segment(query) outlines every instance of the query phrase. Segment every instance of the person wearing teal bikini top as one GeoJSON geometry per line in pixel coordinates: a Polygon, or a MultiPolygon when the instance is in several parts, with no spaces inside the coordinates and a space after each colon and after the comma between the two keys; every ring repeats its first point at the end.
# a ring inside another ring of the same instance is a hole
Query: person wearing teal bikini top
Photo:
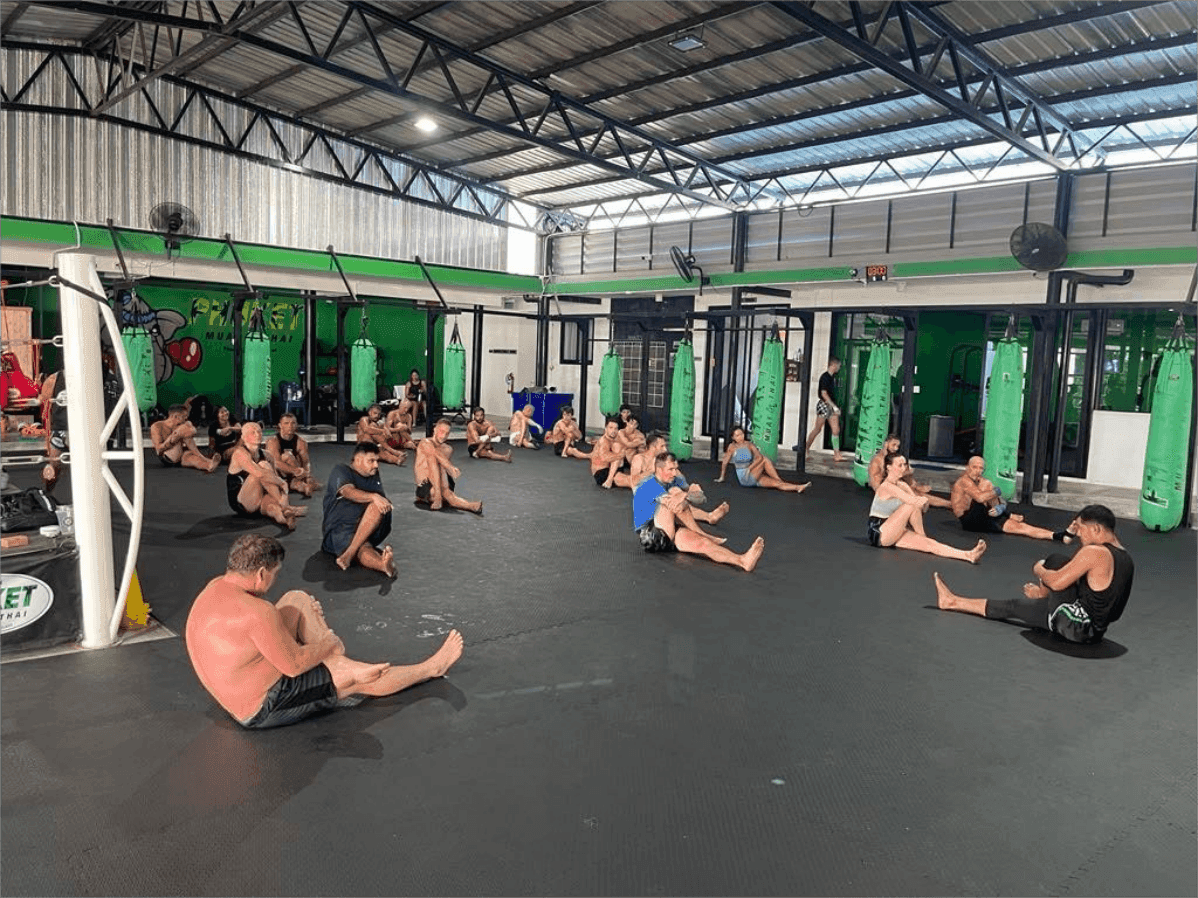
{"type": "Polygon", "coordinates": [[[730,462],[734,465],[737,478],[741,486],[771,488],[790,492],[801,493],[809,487],[811,482],[799,484],[783,480],[778,473],[772,461],[763,455],[757,447],[749,440],[743,427],[737,426],[731,432],[721,464],[720,474],[715,483],[724,482],[727,467],[730,462]]]}

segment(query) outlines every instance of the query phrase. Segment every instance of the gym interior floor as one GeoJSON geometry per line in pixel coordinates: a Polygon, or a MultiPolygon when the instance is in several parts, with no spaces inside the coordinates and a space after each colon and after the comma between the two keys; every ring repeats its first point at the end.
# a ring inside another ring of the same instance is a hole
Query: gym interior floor
{"type": "MultiPolygon", "coordinates": [[[[753,575],[693,557],[645,555],[631,532],[629,493],[596,488],[585,463],[522,450],[511,465],[467,459],[459,442],[460,494],[485,501],[485,517],[415,508],[410,467],[382,469],[395,509],[393,544],[402,563],[397,582],[357,568],[344,574],[319,550],[320,492],[287,545],[280,585],[313,591],[354,658],[408,663],[428,655],[451,626],[465,634],[465,654],[445,679],[272,732],[241,731],[199,686],[180,637],[7,664],[2,673],[4,895],[570,895],[709,894],[1196,895],[1196,680],[1195,532],[1149,533],[1132,520],[1118,528],[1138,567],[1128,614],[1100,647],[1078,648],[1016,626],[935,610],[933,570],[965,596],[1017,596],[1033,562],[1055,545],[999,535],[980,565],[870,547],[864,537],[868,496],[849,481],[819,477],[803,496],[714,483],[711,463],[688,463],[683,472],[704,485],[712,508],[726,497],[733,510],[719,528],[737,552],[764,534],[766,554],[753,575]]],[[[147,452],[150,497],[137,569],[156,619],[181,634],[193,595],[222,569],[227,546],[240,532],[282,533],[275,524],[236,519],[225,506],[223,476],[161,468],[147,452]]],[[[972,544],[945,511],[930,512],[929,533],[956,546],[972,544]]],[[[322,482],[348,446],[314,445],[314,468],[322,482]]],[[[1033,508],[1031,522],[1063,527],[1069,513],[1033,508]]]]}

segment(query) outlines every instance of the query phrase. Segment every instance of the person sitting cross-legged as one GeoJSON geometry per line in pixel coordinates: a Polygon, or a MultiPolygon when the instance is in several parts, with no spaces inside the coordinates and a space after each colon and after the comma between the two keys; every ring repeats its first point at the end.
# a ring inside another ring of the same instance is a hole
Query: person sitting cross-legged
{"type": "Polygon", "coordinates": [[[277,434],[267,441],[265,449],[274,464],[276,470],[288,484],[290,490],[309,497],[320,488],[320,483],[311,475],[311,464],[306,441],[297,434],[298,422],[294,413],[288,412],[279,417],[277,434]]]}
{"type": "Polygon", "coordinates": [[[963,529],[970,532],[991,533],[1007,533],[1045,540],[1054,540],[1068,544],[1073,540],[1068,531],[1055,532],[1026,523],[1022,515],[1008,513],[1000,491],[984,475],[985,462],[983,458],[975,455],[969,459],[966,470],[954,483],[951,493],[951,507],[963,529]]]}
{"type": "Polygon", "coordinates": [[[502,437],[496,427],[486,418],[485,409],[480,406],[472,409],[472,416],[466,427],[468,453],[471,457],[508,462],[512,462],[512,450],[502,454],[495,451],[495,444],[502,441],[502,437]]]}
{"type": "Polygon", "coordinates": [[[441,647],[423,662],[407,666],[356,661],[346,655],[344,643],[327,624],[320,601],[300,590],[289,591],[275,604],[265,598],[277,580],[286,553],[282,544],[271,537],[249,534],[236,539],[229,552],[224,574],[210,581],[193,602],[186,623],[186,648],[194,670],[205,690],[245,729],[262,729],[292,724],[325,710],[356,705],[365,698],[390,695],[430,679],[443,676],[462,654],[464,642],[458,630],[451,630],[441,647]]]}
{"type": "Polygon", "coordinates": [[[322,537],[321,550],[335,557],[337,566],[346,571],[354,562],[393,578],[398,574],[391,546],[378,547],[390,533],[392,525],[392,505],[385,495],[379,473],[379,450],[377,444],[363,440],[355,445],[350,464],[336,464],[331,472],[323,501],[322,537]]]}
{"type": "Polygon", "coordinates": [[[716,562],[739,567],[749,573],[754,570],[764,550],[765,540],[759,535],[744,554],[737,554],[723,546],[725,540],[703,531],[695,520],[691,504],[687,501],[686,492],[674,483],[679,474],[677,458],[671,453],[662,452],[654,459],[654,475],[646,478],[633,489],[633,527],[644,551],[651,553],[681,552],[702,555],[716,562]]]}

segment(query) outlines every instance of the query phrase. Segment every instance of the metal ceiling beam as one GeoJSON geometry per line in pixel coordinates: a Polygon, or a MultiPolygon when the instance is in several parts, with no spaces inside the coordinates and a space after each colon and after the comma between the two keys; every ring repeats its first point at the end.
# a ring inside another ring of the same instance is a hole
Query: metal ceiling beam
{"type": "Polygon", "coordinates": [[[20,2],[15,4],[12,9],[0,24],[0,32],[7,34],[11,33],[12,29],[31,4],[28,2],[20,2]]]}
{"type": "Polygon", "coordinates": [[[858,20],[855,28],[850,30],[819,14],[803,3],[774,0],[773,7],[828,38],[902,83],[914,88],[961,117],[1058,170],[1067,170],[1072,162],[1057,154],[1059,149],[1067,149],[1071,158],[1079,155],[1072,129],[1049,105],[1010,79],[1000,70],[987,65],[983,57],[970,44],[961,42],[942,29],[938,32],[926,16],[917,15],[916,4],[895,0],[904,29],[900,45],[906,49],[906,60],[895,59],[876,47],[885,27],[885,21],[870,34],[864,26],[859,3],[854,0],[850,6],[858,20]],[[915,45],[907,16],[913,16],[939,38],[940,44],[930,60],[924,59],[915,45]],[[962,96],[958,97],[944,88],[932,77],[939,63],[948,59],[962,96]],[[1003,123],[997,122],[980,111],[978,105],[992,89],[1002,105],[1003,123]],[[984,75],[982,86],[971,94],[967,87],[968,75],[962,61],[968,61],[984,75]],[[1025,138],[1023,132],[1030,116],[1039,142],[1025,138]],[[1018,122],[1011,121],[1016,103],[1023,105],[1018,122]],[[1051,147],[1049,130],[1054,125],[1058,133],[1051,147]]]}
{"type": "MultiPolygon", "coordinates": [[[[114,123],[167,139],[176,140],[292,172],[498,225],[533,228],[536,220],[523,220],[506,192],[404,156],[304,122],[296,122],[291,116],[222,94],[171,75],[161,75],[160,80],[185,92],[177,109],[161,111],[154,104],[151,91],[139,91],[120,107],[120,116],[112,111],[95,116],[96,120],[114,123]],[[303,147],[288,146],[278,134],[288,129],[301,131],[303,147]],[[254,133],[267,138],[253,151],[245,149],[254,133]],[[322,149],[330,162],[321,164],[313,152],[322,149]],[[207,137],[214,126],[220,138],[207,137]]],[[[105,88],[102,68],[96,67],[92,82],[79,83],[72,73],[66,57],[93,60],[97,57],[81,49],[19,41],[5,41],[5,49],[45,53],[23,84],[2,105],[3,111],[74,117],[88,117],[92,105],[87,93],[102,94],[105,88]],[[50,82],[51,91],[62,92],[62,77],[69,77],[82,109],[24,103],[21,99],[44,79],[59,79],[50,82]]],[[[533,201],[527,204],[536,215],[562,215],[533,201]]],[[[91,66],[76,66],[86,74],[91,66]]]]}
{"type": "Polygon", "coordinates": [[[427,50],[441,58],[439,67],[454,100],[442,100],[416,93],[399,80],[375,42],[378,61],[388,77],[380,78],[331,62],[309,52],[238,29],[226,31],[213,23],[200,23],[186,18],[81,0],[68,0],[50,5],[64,9],[219,35],[308,65],[419,106],[429,112],[483,126],[587,164],[592,164],[669,193],[678,193],[707,204],[733,210],[750,198],[745,182],[738,173],[711,166],[704,159],[674,148],[670,143],[597,112],[518,73],[512,72],[403,20],[386,9],[368,3],[350,2],[369,31],[367,16],[419,39],[421,45],[408,66],[410,72],[427,50]],[[488,93],[498,95],[503,92],[520,118],[519,127],[502,125],[477,113],[478,105],[488,93]],[[445,58],[487,74],[484,86],[474,97],[462,95],[445,58]],[[517,85],[526,93],[539,94],[545,103],[538,113],[527,114],[517,108],[509,89],[517,85]],[[578,135],[578,128],[598,123],[600,136],[586,146],[578,135]],[[606,158],[595,153],[604,139],[619,148],[618,156],[606,158]],[[644,172],[651,160],[663,168],[665,175],[649,175],[644,172]],[[548,136],[547,120],[560,127],[557,136],[548,136]]]}

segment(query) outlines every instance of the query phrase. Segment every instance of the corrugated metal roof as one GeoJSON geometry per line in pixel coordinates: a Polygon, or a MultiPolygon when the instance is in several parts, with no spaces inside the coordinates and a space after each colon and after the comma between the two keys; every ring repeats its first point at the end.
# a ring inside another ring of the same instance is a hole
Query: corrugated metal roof
{"type": "MultiPolygon", "coordinates": [[[[138,54],[136,18],[161,25],[192,19],[184,29],[160,28],[156,64],[171,57],[165,42],[175,36],[184,52],[204,46],[169,75],[493,185],[544,204],[571,206],[654,192],[668,181],[657,155],[642,166],[641,156],[655,140],[687,174],[687,156],[752,180],[835,164],[866,172],[881,157],[918,169],[918,155],[960,146],[980,147],[998,140],[978,124],[856,55],[850,3],[828,0],[812,8],[834,24],[821,35],[773,3],[518,0],[514,2],[416,2],[260,4],[245,31],[221,38],[212,22],[212,8],[226,21],[243,8],[234,0],[200,3],[114,4],[110,14],[44,2],[5,6],[5,43],[79,45],[117,34],[124,54],[138,54]],[[441,127],[433,138],[414,130],[411,117],[431,111],[441,127]],[[685,53],[669,42],[685,32],[703,44],[685,53]],[[551,105],[558,96],[574,101],[565,120],[551,105]],[[442,42],[424,48],[422,34],[442,42]],[[631,170],[620,146],[633,154],[631,170]]],[[[938,18],[964,40],[963,48],[985,57],[1045,103],[1045,114],[1060,116],[1077,128],[1118,117],[1134,123],[1140,137],[1166,145],[1183,137],[1194,119],[1198,32],[1193,1],[1099,2],[1092,0],[951,0],[939,3],[859,5],[870,24],[883,9],[908,11],[924,65],[938,39],[938,18]]],[[[893,20],[882,29],[875,46],[908,66],[901,30],[893,20]]],[[[29,73],[10,63],[4,70],[10,99],[29,73]]],[[[957,89],[943,56],[934,76],[945,90],[957,89]]],[[[41,101],[69,106],[80,101],[65,93],[41,101]]],[[[1110,144],[1135,141],[1126,128],[1110,144]]],[[[992,90],[981,107],[998,102],[992,90]]],[[[970,84],[982,80],[965,67],[970,84]]]]}

